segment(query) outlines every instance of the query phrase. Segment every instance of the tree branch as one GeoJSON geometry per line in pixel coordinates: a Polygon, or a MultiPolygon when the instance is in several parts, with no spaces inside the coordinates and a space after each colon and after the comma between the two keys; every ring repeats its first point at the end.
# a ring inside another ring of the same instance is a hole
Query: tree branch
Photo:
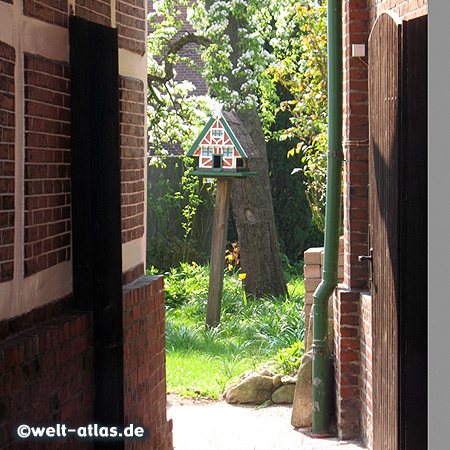
{"type": "Polygon", "coordinates": [[[169,59],[170,55],[175,55],[185,46],[191,43],[193,43],[207,47],[213,42],[208,38],[188,32],[186,34],[169,45],[166,55],[164,59],[164,71],[165,75],[161,76],[154,74],[148,74],[147,76],[148,84],[150,85],[154,82],[161,83],[165,83],[170,80],[174,78],[174,63],[169,59]]]}

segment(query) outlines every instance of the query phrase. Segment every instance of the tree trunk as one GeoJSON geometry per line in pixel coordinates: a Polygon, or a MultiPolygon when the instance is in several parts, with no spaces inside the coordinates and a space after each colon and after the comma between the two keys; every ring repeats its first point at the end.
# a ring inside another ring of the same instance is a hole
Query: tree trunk
{"type": "Polygon", "coordinates": [[[247,275],[244,282],[246,293],[260,297],[266,294],[285,295],[287,291],[281,260],[280,252],[275,223],[268,171],[268,167],[264,136],[258,114],[252,109],[238,115],[254,143],[253,151],[249,155],[249,169],[253,172],[258,172],[257,176],[234,180],[231,193],[231,201],[237,229],[240,249],[241,271],[247,275]]]}
{"type": "MultiPolygon", "coordinates": [[[[246,293],[261,297],[266,294],[283,295],[287,294],[287,289],[281,262],[280,250],[276,230],[268,172],[268,168],[265,139],[258,113],[255,107],[241,112],[237,112],[238,117],[253,141],[252,149],[249,153],[249,167],[250,171],[259,173],[255,176],[233,180],[231,194],[231,202],[237,229],[240,249],[241,271],[247,275],[244,282],[246,293]]],[[[232,50],[230,57],[232,67],[236,68],[245,48],[242,44],[240,29],[250,29],[244,17],[237,19],[230,13],[226,30],[232,50]]],[[[232,91],[241,92],[241,88],[246,80],[242,75],[236,78],[231,71],[228,75],[228,86],[232,91]]],[[[209,9],[215,0],[206,0],[206,5],[209,9]]]]}

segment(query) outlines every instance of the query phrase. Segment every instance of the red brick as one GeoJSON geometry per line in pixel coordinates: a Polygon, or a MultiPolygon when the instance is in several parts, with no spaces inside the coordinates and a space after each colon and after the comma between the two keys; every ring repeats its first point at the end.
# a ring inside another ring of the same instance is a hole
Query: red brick
{"type": "Polygon", "coordinates": [[[359,332],[358,333],[358,328],[354,327],[341,327],[340,329],[339,327],[339,332],[340,336],[345,337],[354,337],[358,336],[359,332]]]}
{"type": "Polygon", "coordinates": [[[341,397],[350,398],[359,398],[359,388],[355,387],[341,387],[341,390],[340,388],[339,393],[341,397]]]}
{"type": "Polygon", "coordinates": [[[359,340],[355,339],[354,340],[350,339],[341,339],[340,342],[340,348],[344,350],[358,350],[360,346],[360,344],[359,340]]]}
{"type": "Polygon", "coordinates": [[[342,363],[353,362],[351,363],[359,361],[359,352],[357,351],[351,351],[341,350],[338,354],[337,356],[341,362],[342,363]]]}
{"type": "MultiPolygon", "coordinates": [[[[359,10],[354,10],[352,9],[349,14],[349,19],[352,21],[360,21],[364,23],[365,27],[360,31],[368,31],[369,10],[361,8],[363,9],[359,10]]],[[[360,30],[353,30],[349,28],[350,32],[358,31],[360,30]]]]}

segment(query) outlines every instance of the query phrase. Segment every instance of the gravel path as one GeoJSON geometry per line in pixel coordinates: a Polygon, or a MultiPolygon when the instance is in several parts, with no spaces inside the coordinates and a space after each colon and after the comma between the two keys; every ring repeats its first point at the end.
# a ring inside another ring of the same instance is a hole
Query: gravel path
{"type": "Polygon", "coordinates": [[[230,405],[223,401],[195,401],[182,399],[172,394],[168,398],[168,419],[173,418],[173,437],[175,450],[292,450],[296,449],[309,450],[360,450],[364,448],[356,442],[340,441],[336,438],[316,439],[309,436],[310,429],[295,429],[290,425],[292,406],[273,405],[256,411],[255,406],[230,405]]]}

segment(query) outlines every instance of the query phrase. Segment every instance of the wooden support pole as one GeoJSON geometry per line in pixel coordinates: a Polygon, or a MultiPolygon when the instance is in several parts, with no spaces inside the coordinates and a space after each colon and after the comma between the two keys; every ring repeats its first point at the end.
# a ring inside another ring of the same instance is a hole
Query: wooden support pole
{"type": "Polygon", "coordinates": [[[209,285],[206,318],[206,324],[207,328],[216,327],[220,322],[222,293],[223,289],[224,264],[225,260],[225,250],[230,199],[230,187],[231,183],[229,178],[218,178],[217,182],[213,229],[211,251],[209,285]]]}

